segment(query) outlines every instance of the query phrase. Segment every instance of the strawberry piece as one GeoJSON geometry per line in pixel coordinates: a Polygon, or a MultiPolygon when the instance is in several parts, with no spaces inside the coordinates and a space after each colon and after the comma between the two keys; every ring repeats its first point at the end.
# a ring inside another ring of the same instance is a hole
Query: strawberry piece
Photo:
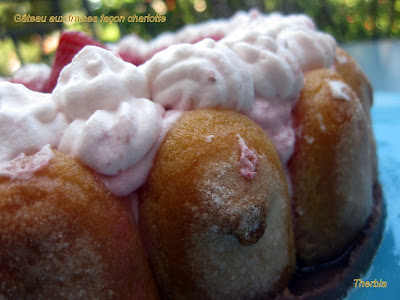
{"type": "Polygon", "coordinates": [[[88,45],[92,45],[104,48],[106,48],[104,45],[81,32],[71,31],[73,32],[66,32],[62,33],[56,53],[55,58],[50,76],[44,87],[44,92],[51,93],[55,87],[57,83],[60,73],[64,67],[70,63],[75,55],[83,48],[88,45]]]}

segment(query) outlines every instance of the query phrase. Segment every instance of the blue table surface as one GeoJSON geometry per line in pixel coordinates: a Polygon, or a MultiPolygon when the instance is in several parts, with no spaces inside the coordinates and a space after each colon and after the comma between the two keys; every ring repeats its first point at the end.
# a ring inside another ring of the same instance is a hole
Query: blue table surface
{"type": "Polygon", "coordinates": [[[378,151],[379,175],[382,186],[387,209],[387,216],[383,238],[374,260],[369,270],[361,279],[365,281],[382,280],[387,282],[387,288],[353,288],[346,299],[350,300],[361,299],[400,299],[400,93],[393,93],[378,91],[374,93],[374,104],[371,113],[372,113],[373,127],[377,143],[378,151]]]}

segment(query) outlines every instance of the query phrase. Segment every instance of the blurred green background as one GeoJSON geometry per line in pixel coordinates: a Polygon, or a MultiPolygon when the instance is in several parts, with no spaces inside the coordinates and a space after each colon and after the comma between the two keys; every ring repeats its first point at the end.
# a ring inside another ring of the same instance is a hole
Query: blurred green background
{"type": "Polygon", "coordinates": [[[400,38],[400,0],[144,0],[32,0],[28,1],[18,0],[0,0],[0,76],[8,76],[25,63],[43,61],[49,63],[58,43],[59,34],[61,30],[79,30],[91,35],[103,42],[114,42],[118,40],[125,34],[134,32],[147,39],[153,37],[162,32],[175,30],[189,23],[194,23],[213,18],[229,17],[239,10],[248,10],[252,8],[256,8],[265,13],[277,11],[287,14],[292,13],[304,13],[310,15],[320,29],[334,35],[339,43],[363,40],[400,38]],[[49,16],[66,16],[70,14],[75,16],[102,15],[110,16],[149,15],[164,15],[167,20],[163,23],[134,23],[126,22],[109,24],[104,22],[70,22],[49,23],[49,16]],[[33,16],[48,16],[47,23],[34,23],[14,22],[15,14],[29,14],[33,16]]]}

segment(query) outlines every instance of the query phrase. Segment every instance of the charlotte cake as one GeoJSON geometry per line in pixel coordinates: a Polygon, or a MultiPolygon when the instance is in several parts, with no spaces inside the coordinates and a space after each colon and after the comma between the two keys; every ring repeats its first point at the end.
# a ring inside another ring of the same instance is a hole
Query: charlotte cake
{"type": "Polygon", "coordinates": [[[196,299],[341,298],[370,262],[382,235],[384,213],[377,172],[376,148],[371,125],[372,88],[367,79],[351,57],[338,47],[333,37],[317,30],[311,19],[303,15],[285,16],[251,11],[238,13],[231,18],[187,26],[176,33],[165,34],[147,42],[132,34],[115,45],[103,45],[80,33],[68,32],[62,35],[53,67],[46,77],[32,66],[7,82],[0,82],[0,221],[3,225],[0,229],[0,296],[7,298],[23,297],[42,298],[59,296],[78,298],[196,299]]]}

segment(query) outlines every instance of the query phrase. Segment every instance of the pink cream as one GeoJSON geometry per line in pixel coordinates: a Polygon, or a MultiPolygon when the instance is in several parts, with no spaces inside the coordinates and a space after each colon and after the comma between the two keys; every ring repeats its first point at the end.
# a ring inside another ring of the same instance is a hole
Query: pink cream
{"type": "Polygon", "coordinates": [[[249,180],[252,180],[256,174],[256,169],[258,162],[258,158],[253,151],[250,150],[243,139],[238,133],[237,136],[241,152],[240,159],[240,172],[241,176],[249,180]]]}
{"type": "Polygon", "coordinates": [[[17,157],[12,160],[0,163],[0,178],[7,177],[13,180],[19,179],[24,180],[31,178],[34,174],[34,173],[47,167],[50,161],[54,156],[54,154],[50,148],[50,145],[45,145],[40,151],[33,155],[27,156],[23,153],[19,154],[17,157]]]}

